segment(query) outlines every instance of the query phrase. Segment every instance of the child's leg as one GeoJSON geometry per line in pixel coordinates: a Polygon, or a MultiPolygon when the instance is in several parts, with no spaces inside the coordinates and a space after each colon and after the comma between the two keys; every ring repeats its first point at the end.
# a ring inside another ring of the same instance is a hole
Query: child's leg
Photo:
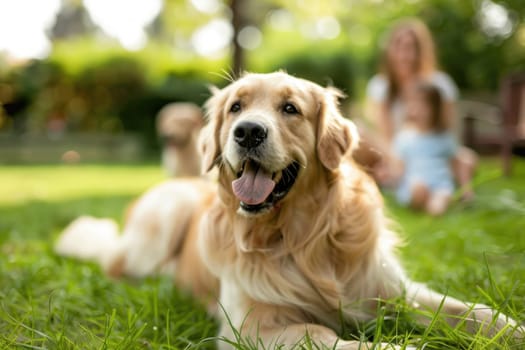
{"type": "Polygon", "coordinates": [[[425,209],[430,215],[437,216],[444,214],[448,208],[451,200],[451,192],[447,190],[437,190],[430,195],[426,204],[425,209]]]}
{"type": "Polygon", "coordinates": [[[410,187],[410,205],[412,208],[420,210],[425,208],[430,196],[430,192],[428,187],[423,183],[419,181],[414,181],[410,187]]]}

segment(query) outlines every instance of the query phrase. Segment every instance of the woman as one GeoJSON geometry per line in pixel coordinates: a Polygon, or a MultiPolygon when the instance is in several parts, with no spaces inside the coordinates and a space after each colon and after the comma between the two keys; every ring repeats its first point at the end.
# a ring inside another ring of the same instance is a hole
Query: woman
{"type": "MultiPolygon", "coordinates": [[[[458,90],[451,78],[437,69],[433,39],[428,29],[424,23],[416,19],[408,19],[399,22],[393,27],[387,39],[384,49],[381,71],[369,81],[367,88],[367,113],[380,137],[375,146],[383,150],[389,150],[394,136],[403,128],[406,111],[406,101],[408,93],[419,81],[425,81],[436,86],[443,97],[445,124],[449,130],[453,130],[454,105],[458,95],[458,90]]],[[[462,147],[454,161],[454,174],[461,187],[466,198],[470,198],[472,194],[470,183],[476,163],[476,156],[473,151],[462,147]]],[[[389,183],[388,158],[377,168],[376,174],[380,182],[389,183]]]]}

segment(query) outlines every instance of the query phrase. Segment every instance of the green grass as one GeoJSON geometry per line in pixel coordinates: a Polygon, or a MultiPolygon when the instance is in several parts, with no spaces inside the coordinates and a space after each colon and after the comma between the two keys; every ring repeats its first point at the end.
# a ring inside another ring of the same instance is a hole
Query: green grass
{"type": "MultiPolygon", "coordinates": [[[[147,188],[162,179],[162,172],[155,166],[84,166],[3,167],[0,171],[0,348],[13,349],[154,349],[213,348],[217,325],[195,301],[178,291],[167,277],[154,277],[143,280],[111,280],[105,277],[97,266],[55,256],[52,251],[53,241],[64,226],[80,214],[113,217],[119,221],[128,202],[147,188]]],[[[520,320],[525,320],[525,161],[519,161],[511,179],[500,178],[497,163],[485,160],[476,178],[476,201],[467,205],[456,203],[445,217],[437,219],[396,206],[391,199],[387,198],[391,214],[401,225],[407,244],[400,251],[411,278],[428,282],[431,287],[459,298],[488,304],[520,320]]],[[[377,320],[361,325],[358,330],[348,328],[341,331],[347,337],[412,343],[426,349],[524,349],[525,344],[510,344],[503,338],[495,342],[481,336],[471,336],[445,325],[439,318],[427,329],[416,324],[413,310],[400,303],[379,311],[377,320]]],[[[239,339],[238,348],[253,349],[257,347],[239,339]]]]}

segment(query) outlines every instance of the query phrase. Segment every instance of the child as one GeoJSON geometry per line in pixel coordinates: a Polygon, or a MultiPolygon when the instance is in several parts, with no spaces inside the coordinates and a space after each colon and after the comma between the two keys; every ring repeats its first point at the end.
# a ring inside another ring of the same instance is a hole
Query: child
{"type": "Polygon", "coordinates": [[[397,190],[397,198],[399,202],[417,209],[422,209],[432,215],[441,215],[447,210],[454,188],[454,181],[451,166],[452,160],[457,150],[457,146],[452,135],[446,129],[444,118],[442,97],[437,87],[427,83],[419,83],[411,93],[407,102],[406,128],[398,134],[394,141],[394,152],[399,159],[398,164],[398,171],[401,175],[397,190]]]}

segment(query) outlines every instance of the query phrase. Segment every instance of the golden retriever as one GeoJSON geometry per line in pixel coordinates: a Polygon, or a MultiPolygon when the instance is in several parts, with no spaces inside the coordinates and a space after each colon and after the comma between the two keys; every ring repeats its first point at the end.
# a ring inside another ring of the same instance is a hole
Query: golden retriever
{"type": "Polygon", "coordinates": [[[200,175],[200,155],[197,148],[197,138],[204,123],[202,109],[193,103],[187,103],[180,102],[176,103],[171,103],[163,107],[159,112],[157,116],[157,132],[162,144],[162,162],[164,170],[169,177],[175,177],[196,176],[200,175]]]}
{"type": "MultiPolygon", "coordinates": [[[[408,279],[396,255],[397,238],[385,217],[382,198],[374,182],[348,156],[359,138],[352,123],[340,115],[337,105],[340,92],[279,72],[269,74],[247,74],[221,90],[216,89],[207,104],[209,122],[201,135],[204,170],[219,167],[218,185],[198,179],[167,182],[147,192],[133,207],[122,236],[110,234],[112,242],[102,249],[103,240],[78,247],[78,237],[98,226],[102,230],[115,231],[108,222],[86,217],[73,223],[60,239],[57,249],[62,254],[80,256],[79,251],[94,248],[83,257],[98,260],[110,274],[144,275],[160,271],[172,273],[178,284],[191,291],[214,308],[217,297],[224,311],[216,311],[222,322],[220,336],[234,341],[233,326],[245,337],[269,346],[293,347],[304,342],[306,333],[315,343],[338,349],[358,349],[372,345],[338,338],[334,330],[341,329],[341,322],[360,322],[375,319],[379,301],[402,297],[416,309],[440,311],[452,326],[464,318],[468,330],[493,334],[505,328],[517,328],[516,322],[484,305],[472,304],[442,295],[408,279]]],[[[390,344],[381,344],[381,348],[399,348],[390,344]]],[[[228,342],[220,342],[219,347],[228,348],[228,342]]]]}

